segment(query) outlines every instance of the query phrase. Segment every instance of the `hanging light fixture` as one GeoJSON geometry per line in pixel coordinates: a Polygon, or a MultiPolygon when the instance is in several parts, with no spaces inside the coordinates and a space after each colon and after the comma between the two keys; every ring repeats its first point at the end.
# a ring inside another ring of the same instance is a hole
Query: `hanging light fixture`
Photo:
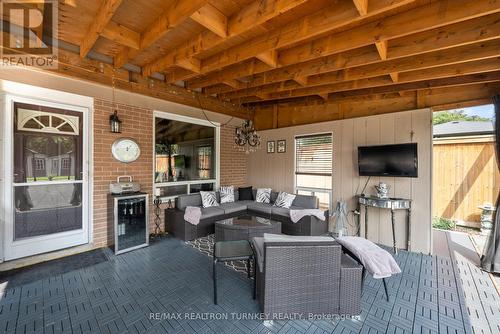
{"type": "Polygon", "coordinates": [[[235,128],[235,136],[234,140],[237,147],[240,151],[244,151],[247,154],[254,152],[260,147],[260,136],[255,129],[251,120],[245,120],[241,126],[235,128]]]}
{"type": "Polygon", "coordinates": [[[110,130],[111,133],[121,133],[121,125],[122,121],[118,118],[116,106],[115,101],[115,83],[114,70],[113,68],[112,83],[112,107],[114,110],[113,114],[111,114],[109,118],[110,130]]]}

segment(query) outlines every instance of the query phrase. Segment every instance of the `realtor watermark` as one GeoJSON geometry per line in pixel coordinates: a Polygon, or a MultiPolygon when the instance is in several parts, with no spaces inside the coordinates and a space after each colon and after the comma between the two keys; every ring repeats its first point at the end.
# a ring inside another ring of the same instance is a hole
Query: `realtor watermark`
{"type": "Polygon", "coordinates": [[[217,312],[211,312],[201,313],[193,312],[177,313],[155,312],[149,314],[149,319],[154,321],[175,320],[201,320],[205,321],[224,320],[235,320],[239,321],[252,320],[262,321],[273,320],[305,320],[312,321],[316,320],[331,321],[336,321],[349,319],[350,320],[360,320],[359,316],[333,314],[291,313],[241,313],[233,312],[229,313],[217,312]]]}
{"type": "Polygon", "coordinates": [[[34,67],[46,69],[53,69],[57,68],[57,60],[58,56],[57,51],[58,11],[58,0],[0,0],[0,16],[2,19],[2,29],[0,37],[0,67],[4,68],[17,67],[34,67]]]}

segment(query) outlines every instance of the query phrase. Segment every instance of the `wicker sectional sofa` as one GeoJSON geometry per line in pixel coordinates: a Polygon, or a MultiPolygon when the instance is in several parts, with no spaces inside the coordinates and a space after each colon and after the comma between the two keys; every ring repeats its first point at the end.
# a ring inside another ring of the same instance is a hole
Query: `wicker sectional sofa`
{"type": "MultiPolygon", "coordinates": [[[[202,215],[199,225],[192,225],[184,220],[184,211],[187,206],[202,206],[202,202],[200,194],[181,195],[176,200],[176,205],[175,209],[165,209],[165,226],[167,231],[176,237],[185,241],[192,240],[214,233],[216,221],[239,216],[245,214],[250,214],[279,221],[281,221],[282,233],[292,235],[321,235],[326,233],[328,228],[327,220],[323,221],[311,216],[303,217],[299,222],[295,223],[291,221],[289,213],[290,209],[304,209],[309,209],[318,208],[318,200],[316,196],[297,195],[292,205],[289,209],[276,207],[272,205],[278,194],[274,190],[271,194],[271,204],[260,203],[250,200],[238,201],[238,191],[235,191],[235,202],[221,204],[217,207],[202,208],[202,215]]],[[[328,217],[328,211],[325,211],[325,216],[328,217]]]]}

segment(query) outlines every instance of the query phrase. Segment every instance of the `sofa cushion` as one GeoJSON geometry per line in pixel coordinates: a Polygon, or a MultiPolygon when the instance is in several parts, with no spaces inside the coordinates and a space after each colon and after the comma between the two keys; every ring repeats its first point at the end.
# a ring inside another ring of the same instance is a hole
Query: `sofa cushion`
{"type": "Polygon", "coordinates": [[[196,194],[192,194],[182,195],[178,196],[176,200],[176,207],[181,210],[186,210],[184,209],[188,206],[202,206],[201,194],[197,193],[196,194]]]}
{"type": "Polygon", "coordinates": [[[207,208],[202,208],[202,212],[201,219],[213,218],[219,216],[220,216],[222,220],[224,214],[224,210],[222,208],[218,207],[209,207],[207,208]]]}
{"type": "Polygon", "coordinates": [[[263,233],[263,239],[264,243],[271,242],[330,242],[330,243],[335,241],[335,239],[329,236],[293,236],[280,234],[263,233]]]}
{"type": "Polygon", "coordinates": [[[271,215],[272,205],[264,203],[252,202],[247,204],[248,209],[259,213],[267,215],[271,215]]]}
{"type": "Polygon", "coordinates": [[[279,216],[285,218],[290,218],[290,209],[286,208],[276,207],[272,207],[272,215],[275,216],[279,216]]]}
{"type": "Polygon", "coordinates": [[[335,240],[331,237],[319,236],[293,236],[273,234],[264,233],[264,237],[254,237],[250,240],[254,248],[259,270],[262,273],[264,269],[264,248],[266,242],[298,242],[296,243],[305,242],[327,242],[331,243],[335,240]]]}
{"type": "Polygon", "coordinates": [[[252,191],[252,187],[251,186],[249,187],[242,187],[238,188],[238,199],[241,200],[252,200],[254,199],[252,191]]]}
{"type": "Polygon", "coordinates": [[[224,210],[225,214],[230,214],[241,211],[246,211],[247,209],[247,205],[240,202],[236,202],[232,203],[224,203],[220,205],[220,208],[224,210]]]}
{"type": "Polygon", "coordinates": [[[293,206],[300,207],[306,209],[314,209],[318,208],[318,199],[316,196],[300,195],[296,195],[296,196],[292,204],[293,206]]]}

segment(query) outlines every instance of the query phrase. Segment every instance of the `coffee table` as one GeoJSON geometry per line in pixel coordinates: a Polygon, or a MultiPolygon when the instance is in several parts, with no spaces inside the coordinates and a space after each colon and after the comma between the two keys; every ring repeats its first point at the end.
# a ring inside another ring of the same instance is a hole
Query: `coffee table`
{"type": "Polygon", "coordinates": [[[245,214],[237,217],[218,221],[215,222],[215,241],[244,240],[248,240],[253,237],[258,237],[263,236],[264,233],[270,233],[281,234],[281,222],[257,216],[245,214]]]}

